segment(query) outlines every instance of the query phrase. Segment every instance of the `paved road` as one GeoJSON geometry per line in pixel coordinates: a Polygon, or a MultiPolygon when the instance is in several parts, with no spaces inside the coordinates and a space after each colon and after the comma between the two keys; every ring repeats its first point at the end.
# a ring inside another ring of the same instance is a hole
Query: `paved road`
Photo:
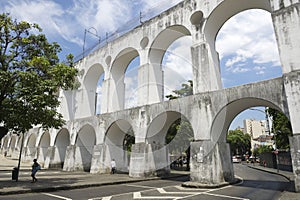
{"type": "Polygon", "coordinates": [[[278,199],[282,191],[289,186],[289,182],[281,176],[276,175],[252,169],[237,163],[235,166],[235,171],[236,175],[242,178],[243,182],[239,184],[216,189],[198,189],[184,188],[180,186],[182,182],[187,181],[189,177],[182,177],[170,180],[159,180],[147,181],[136,183],[117,185],[113,185],[89,188],[61,191],[46,193],[38,193],[24,194],[4,196],[0,197],[1,200],[7,199],[12,200],[16,199],[21,200],[25,199],[38,200],[42,199],[45,200],[57,200],[61,199],[70,200],[117,200],[150,199],[180,199],[197,200],[201,199],[210,200],[227,200],[235,199],[239,200],[248,199],[263,200],[278,199]]]}

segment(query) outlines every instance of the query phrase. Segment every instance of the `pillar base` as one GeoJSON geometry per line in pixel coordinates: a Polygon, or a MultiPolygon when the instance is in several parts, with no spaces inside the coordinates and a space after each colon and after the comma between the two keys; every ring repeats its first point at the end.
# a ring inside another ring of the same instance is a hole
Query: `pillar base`
{"type": "Polygon", "coordinates": [[[71,145],[67,147],[66,152],[64,164],[63,169],[63,171],[75,171],[75,156],[76,146],[72,145],[71,145]]]}
{"type": "Polygon", "coordinates": [[[145,177],[156,176],[156,171],[155,167],[154,158],[152,151],[151,145],[150,144],[142,143],[137,143],[132,146],[132,151],[131,153],[129,175],[131,177],[137,177],[135,178],[145,177]]]}
{"type": "Polygon", "coordinates": [[[300,193],[300,134],[296,135],[295,135],[289,138],[290,142],[290,147],[292,162],[294,177],[295,175],[294,180],[295,192],[300,193]]]}
{"type": "Polygon", "coordinates": [[[90,173],[96,174],[97,173],[102,173],[109,172],[109,170],[107,170],[107,167],[105,167],[103,159],[104,149],[105,148],[103,144],[99,144],[101,145],[95,145],[94,148],[92,158],[92,162],[91,166],[90,173]]]}
{"type": "Polygon", "coordinates": [[[190,161],[191,172],[190,176],[191,180],[194,184],[204,186],[204,185],[208,186],[212,186],[214,187],[219,185],[223,185],[225,183],[230,183],[235,182],[233,167],[231,160],[230,153],[230,146],[226,143],[216,143],[209,141],[199,141],[191,143],[191,156],[190,161]]]}

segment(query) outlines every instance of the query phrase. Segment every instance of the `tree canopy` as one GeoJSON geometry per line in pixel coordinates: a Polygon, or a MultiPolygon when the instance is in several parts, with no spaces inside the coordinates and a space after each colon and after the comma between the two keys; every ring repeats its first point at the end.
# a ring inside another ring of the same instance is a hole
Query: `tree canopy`
{"type": "Polygon", "coordinates": [[[242,155],[246,153],[246,152],[250,152],[251,144],[251,136],[248,134],[244,134],[242,131],[238,130],[230,130],[227,136],[227,141],[229,142],[232,154],[235,155],[242,155]]]}
{"type": "Polygon", "coordinates": [[[174,90],[173,92],[175,95],[175,96],[171,94],[166,96],[169,100],[176,99],[180,97],[183,97],[193,95],[193,82],[192,80],[188,80],[188,83],[184,83],[180,86],[182,86],[182,88],[178,90],[174,90]]]}
{"type": "Polygon", "coordinates": [[[12,131],[19,132],[24,132],[36,125],[40,125],[44,128],[57,128],[63,125],[64,121],[61,114],[56,111],[60,103],[58,95],[59,89],[69,89],[74,87],[75,78],[77,71],[73,66],[73,56],[70,54],[67,58],[67,63],[65,64],[59,61],[58,53],[61,52],[61,48],[56,42],[50,43],[42,32],[42,29],[36,24],[32,24],[22,21],[13,20],[9,14],[0,14],[0,108],[0,126],[12,131]]]}
{"type": "Polygon", "coordinates": [[[292,136],[292,129],[291,124],[289,120],[283,113],[271,108],[267,108],[269,109],[267,110],[269,114],[272,118],[272,131],[274,134],[274,139],[276,143],[276,148],[279,149],[287,149],[290,147],[289,142],[289,136],[292,136]]]}

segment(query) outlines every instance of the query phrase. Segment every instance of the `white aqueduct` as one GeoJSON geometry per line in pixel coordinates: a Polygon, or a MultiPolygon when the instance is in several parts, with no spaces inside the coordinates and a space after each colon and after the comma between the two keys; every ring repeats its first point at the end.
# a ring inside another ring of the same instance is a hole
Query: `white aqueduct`
{"type": "MultiPolygon", "coordinates": [[[[251,107],[260,106],[267,106],[278,110],[286,114],[291,121],[293,132],[293,136],[290,141],[296,190],[300,192],[300,125],[299,121],[300,103],[300,0],[185,0],[172,8],[149,20],[80,60],[76,65],[80,72],[78,79],[81,85],[77,90],[69,91],[60,91],[61,103],[60,111],[67,122],[63,129],[44,131],[37,127],[26,133],[24,137],[23,160],[31,160],[36,157],[43,163],[44,168],[61,167],[66,171],[85,170],[91,173],[107,173],[109,169],[109,164],[112,158],[116,160],[118,169],[129,173],[130,177],[138,177],[163,174],[169,172],[168,146],[164,145],[167,130],[174,121],[184,116],[190,123],[193,129],[194,140],[191,144],[191,163],[190,176],[192,181],[207,184],[216,184],[232,181],[234,176],[229,147],[226,141],[226,136],[230,123],[240,112],[251,107]],[[223,24],[231,17],[243,11],[254,8],[266,10],[271,13],[274,28],[282,66],[283,77],[265,81],[231,88],[223,89],[221,83],[219,57],[215,47],[216,36],[223,24]],[[163,80],[161,63],[166,50],[174,41],[183,36],[191,36],[192,40],[191,51],[193,71],[194,95],[169,101],[163,101],[163,80]],[[138,55],[140,59],[138,74],[137,106],[129,109],[124,109],[124,74],[130,62],[138,55]],[[98,78],[104,73],[104,80],[102,85],[101,114],[95,116],[95,96],[98,78]],[[135,140],[130,157],[124,149],[123,141],[126,133],[133,129],[135,140]]],[[[8,133],[1,141],[1,153],[5,151],[12,156],[16,156],[19,150],[21,138],[8,133]]]]}

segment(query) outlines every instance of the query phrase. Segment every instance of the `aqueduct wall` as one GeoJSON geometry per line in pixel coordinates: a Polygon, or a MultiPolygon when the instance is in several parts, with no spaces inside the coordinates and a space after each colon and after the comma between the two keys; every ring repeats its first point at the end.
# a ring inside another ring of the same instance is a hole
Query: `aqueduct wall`
{"type": "MultiPolygon", "coordinates": [[[[166,133],[169,124],[184,116],[192,125],[195,141],[191,143],[191,180],[202,183],[215,184],[232,180],[234,175],[230,158],[229,148],[225,138],[229,125],[236,115],[245,109],[255,106],[266,106],[278,109],[286,114],[290,119],[294,134],[291,140],[291,148],[295,178],[296,191],[300,191],[300,176],[299,172],[300,128],[298,112],[300,112],[300,62],[299,58],[300,48],[300,39],[298,35],[300,31],[299,0],[186,0],[146,22],[94,52],[88,55],[75,65],[79,70],[78,80],[81,86],[75,91],[60,91],[61,103],[60,111],[68,123],[60,130],[51,130],[44,132],[37,127],[26,134],[23,155],[23,159],[31,159],[37,157],[44,162],[44,167],[63,166],[63,170],[88,170],[92,173],[105,173],[108,169],[111,158],[117,158],[117,166],[133,177],[145,176],[162,173],[168,173],[168,149],[164,144],[163,137],[166,133]],[[271,13],[282,65],[283,77],[275,79],[222,90],[218,54],[215,49],[215,41],[217,33],[225,22],[231,17],[245,10],[259,7],[271,13]],[[166,50],[174,41],[183,36],[191,36],[192,40],[191,50],[193,74],[193,85],[194,95],[184,98],[163,102],[163,74],[161,63],[166,50]],[[138,56],[140,60],[138,71],[137,104],[134,108],[124,110],[124,74],[130,62],[138,56]],[[101,114],[95,116],[95,96],[98,78],[104,73],[104,80],[102,85],[101,114]],[[134,133],[135,141],[130,158],[122,145],[123,139],[131,128],[134,133]]],[[[9,133],[2,141],[1,149],[13,154],[20,146],[20,141],[9,133]]]]}

